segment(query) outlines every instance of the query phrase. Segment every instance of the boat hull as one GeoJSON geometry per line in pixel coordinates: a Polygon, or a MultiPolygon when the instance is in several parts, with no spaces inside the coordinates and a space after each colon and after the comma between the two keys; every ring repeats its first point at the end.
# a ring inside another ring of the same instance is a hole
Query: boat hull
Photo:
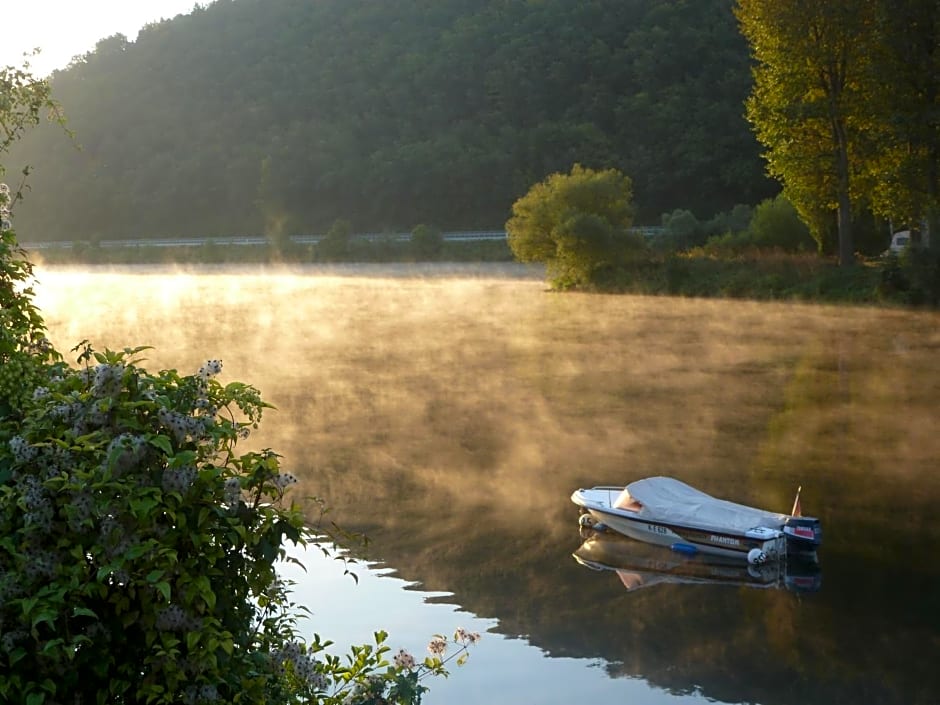
{"type": "Polygon", "coordinates": [[[624,488],[600,487],[587,490],[578,490],[572,496],[572,501],[591,517],[595,523],[636,540],[668,547],[687,553],[701,553],[746,561],[750,552],[755,549],[763,552],[768,559],[780,558],[786,554],[786,539],[782,531],[764,527],[757,527],[746,532],[726,531],[710,528],[681,525],[658,520],[612,506],[615,497],[624,488]]]}

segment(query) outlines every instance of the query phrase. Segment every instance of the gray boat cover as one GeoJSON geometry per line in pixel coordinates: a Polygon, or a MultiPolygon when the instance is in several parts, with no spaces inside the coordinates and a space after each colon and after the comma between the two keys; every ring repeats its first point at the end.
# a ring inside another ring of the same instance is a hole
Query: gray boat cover
{"type": "Polygon", "coordinates": [[[667,477],[652,477],[633,482],[627,486],[615,502],[615,507],[636,510],[639,517],[689,527],[698,527],[711,530],[741,533],[756,527],[781,528],[788,515],[775,513],[715,498],[676,479],[667,477]],[[637,502],[641,506],[637,511],[637,502]]]}

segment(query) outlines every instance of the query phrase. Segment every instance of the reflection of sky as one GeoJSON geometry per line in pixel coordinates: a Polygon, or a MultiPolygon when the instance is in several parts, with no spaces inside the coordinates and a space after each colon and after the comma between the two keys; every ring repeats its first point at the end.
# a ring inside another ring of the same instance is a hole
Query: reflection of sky
{"type": "Polygon", "coordinates": [[[568,705],[579,702],[641,703],[645,705],[717,702],[698,695],[676,696],[651,687],[642,680],[626,678],[612,679],[605,675],[602,662],[595,660],[547,657],[541,650],[520,639],[512,639],[486,631],[496,627],[498,621],[474,616],[454,605],[426,602],[429,598],[441,595],[410,589],[405,581],[359,564],[351,569],[358,575],[358,585],[349,575],[343,575],[342,563],[313,549],[305,553],[293,552],[306,566],[307,572],[292,564],[283,564],[280,574],[295,582],[294,601],[311,609],[316,632],[335,642],[333,653],[345,653],[350,645],[373,643],[373,632],[382,628],[390,634],[387,643],[394,652],[403,647],[420,659],[424,657],[427,644],[434,634],[451,635],[457,627],[482,633],[483,639],[470,649],[470,658],[462,668],[451,664],[449,679],[430,679],[427,684],[431,689],[424,701],[425,705],[528,705],[568,705]]]}

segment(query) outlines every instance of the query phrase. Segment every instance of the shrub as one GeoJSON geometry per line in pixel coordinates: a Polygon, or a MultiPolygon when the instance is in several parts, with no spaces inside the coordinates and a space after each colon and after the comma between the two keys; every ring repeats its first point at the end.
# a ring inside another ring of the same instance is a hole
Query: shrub
{"type": "Polygon", "coordinates": [[[754,211],[753,207],[745,204],[738,204],[733,207],[731,211],[718,213],[712,219],[708,221],[704,227],[706,232],[710,237],[727,233],[737,234],[747,230],[753,217],[754,211]]]}
{"type": "Polygon", "coordinates": [[[940,306],[940,247],[909,247],[899,256],[891,255],[884,260],[879,291],[885,298],[892,299],[917,306],[940,306]]]}
{"type": "Polygon", "coordinates": [[[411,234],[410,249],[415,258],[421,260],[435,260],[439,258],[443,248],[444,241],[441,232],[437,229],[427,225],[422,224],[415,227],[411,234]]]}
{"type": "Polygon", "coordinates": [[[754,244],[763,249],[778,249],[788,252],[808,251],[816,246],[808,228],[790,202],[781,194],[774,198],[762,201],[755,210],[749,228],[750,237],[754,244]]]}
{"type": "Polygon", "coordinates": [[[622,265],[645,255],[646,245],[641,236],[631,232],[633,213],[631,179],[614,169],[597,171],[575,164],[569,174],[555,173],[535,185],[512,205],[512,216],[506,224],[509,245],[515,257],[521,262],[544,262],[552,287],[559,289],[589,286],[603,270],[622,265]]]}
{"type": "Polygon", "coordinates": [[[686,249],[703,244],[706,238],[705,227],[690,210],[677,209],[672,212],[662,216],[662,224],[666,230],[665,238],[670,242],[673,249],[686,249]]]}

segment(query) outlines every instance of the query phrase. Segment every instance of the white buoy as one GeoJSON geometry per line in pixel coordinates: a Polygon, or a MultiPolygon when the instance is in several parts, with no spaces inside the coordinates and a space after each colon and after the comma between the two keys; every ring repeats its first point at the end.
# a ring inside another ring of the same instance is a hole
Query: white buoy
{"type": "Polygon", "coordinates": [[[747,557],[748,562],[753,565],[761,565],[765,563],[768,558],[766,553],[757,548],[749,550],[747,557]]]}

